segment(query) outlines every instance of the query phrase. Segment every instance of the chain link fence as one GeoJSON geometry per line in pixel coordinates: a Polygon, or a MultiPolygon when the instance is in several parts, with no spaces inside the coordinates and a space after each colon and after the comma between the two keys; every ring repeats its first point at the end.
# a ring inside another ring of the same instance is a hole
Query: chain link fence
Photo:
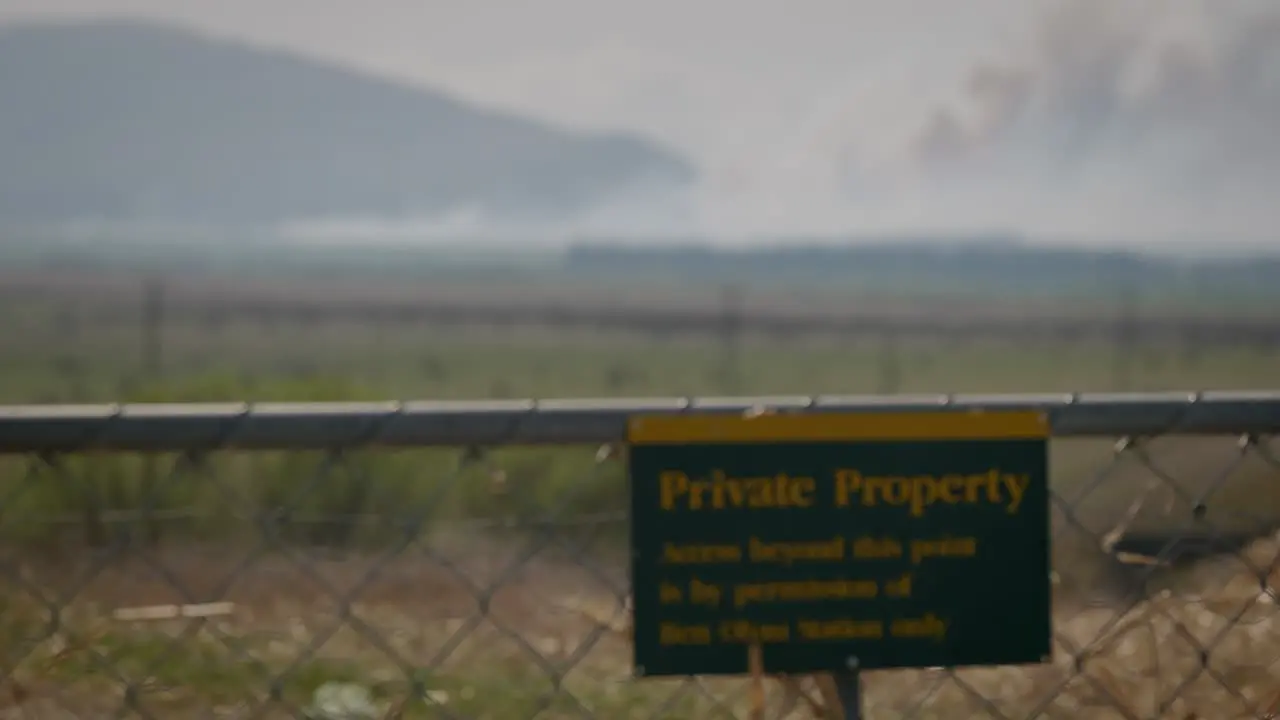
{"type": "MultiPolygon", "coordinates": [[[[1190,395],[718,399],[460,403],[9,407],[0,414],[0,717],[622,718],[839,717],[829,678],[770,678],[762,709],[744,679],[633,680],[631,676],[624,433],[627,417],[638,413],[869,412],[962,408],[1038,408],[1051,416],[1056,651],[1052,664],[1014,668],[901,671],[864,674],[865,718],[1268,718],[1280,708],[1280,626],[1274,592],[1280,555],[1280,393],[1190,395]]],[[[992,589],[992,609],[1019,602],[992,589]]]]}

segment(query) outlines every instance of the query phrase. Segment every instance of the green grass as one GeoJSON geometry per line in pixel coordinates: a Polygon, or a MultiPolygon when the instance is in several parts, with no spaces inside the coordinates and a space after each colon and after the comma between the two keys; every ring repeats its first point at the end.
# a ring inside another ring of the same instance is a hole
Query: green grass
{"type": "Polygon", "coordinates": [[[602,332],[447,330],[413,326],[375,327],[336,323],[307,328],[241,323],[219,327],[166,327],[160,357],[146,353],[140,327],[62,328],[44,316],[7,320],[5,352],[0,357],[0,402],[70,402],[136,400],[251,399],[450,398],[683,395],[724,393],[783,394],[897,392],[1028,392],[1242,388],[1274,385],[1279,357],[1274,349],[1143,346],[1126,349],[1102,342],[1016,344],[1012,343],[920,341],[889,344],[877,338],[775,340],[749,337],[730,347],[716,339],[658,338],[602,332]]]}

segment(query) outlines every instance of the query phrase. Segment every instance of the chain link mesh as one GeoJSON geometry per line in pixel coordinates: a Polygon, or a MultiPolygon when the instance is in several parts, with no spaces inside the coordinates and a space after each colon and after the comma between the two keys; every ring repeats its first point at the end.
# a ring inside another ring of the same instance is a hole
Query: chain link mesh
{"type": "MultiPolygon", "coordinates": [[[[625,471],[618,447],[376,449],[373,432],[363,442],[322,452],[249,452],[212,447],[176,455],[60,453],[0,458],[0,713],[15,718],[105,717],[326,718],[731,718],[751,715],[750,679],[635,680],[631,679],[625,471]]],[[[1056,639],[1054,662],[1034,667],[865,673],[866,718],[1269,718],[1280,710],[1280,627],[1274,590],[1280,562],[1280,443],[1269,437],[1169,437],[1054,440],[1052,447],[1056,639]]],[[[833,712],[829,678],[769,678],[764,718],[806,718],[833,712]]],[[[1019,600],[991,589],[992,610],[1019,600]]]]}

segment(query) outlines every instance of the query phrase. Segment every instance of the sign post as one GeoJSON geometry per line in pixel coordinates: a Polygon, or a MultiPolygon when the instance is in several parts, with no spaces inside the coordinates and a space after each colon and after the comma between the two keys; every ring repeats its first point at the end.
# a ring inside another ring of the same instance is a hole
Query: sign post
{"type": "Polygon", "coordinates": [[[748,672],[748,647],[758,645],[763,671],[770,674],[833,673],[848,717],[859,717],[860,670],[1024,664],[1048,661],[1052,652],[1047,421],[1039,412],[937,412],[920,413],[725,415],[635,417],[630,421],[631,575],[634,600],[634,664],[637,677],[740,674],[748,672]]]}

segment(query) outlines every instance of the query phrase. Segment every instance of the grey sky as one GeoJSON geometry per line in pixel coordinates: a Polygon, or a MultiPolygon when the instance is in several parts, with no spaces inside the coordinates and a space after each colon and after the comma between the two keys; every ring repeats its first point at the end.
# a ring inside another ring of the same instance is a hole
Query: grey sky
{"type": "MultiPolygon", "coordinates": [[[[1280,222],[1272,200],[1279,173],[1245,169],[1231,192],[1193,207],[1162,175],[1162,144],[1142,156],[1104,155],[1070,186],[1040,181],[1058,170],[1030,151],[1056,142],[1057,119],[1022,128],[1010,119],[1028,91],[1062,101],[1039,104],[1060,117],[1083,112],[1081,77],[1101,72],[1148,94],[1171,97],[1163,49],[1208,47],[1217,58],[1242,27],[1278,13],[1268,0],[1064,0],[1078,11],[1050,15],[1055,0],[537,0],[43,0],[0,0],[0,19],[128,14],[174,21],[215,33],[294,50],[453,91],[462,96],[575,126],[633,129],[673,144],[697,160],[705,178],[697,200],[703,225],[719,232],[784,229],[1013,226],[1049,232],[1138,234],[1200,229],[1270,235],[1280,222]],[[967,181],[938,184],[934,161],[920,158],[944,136],[945,142],[979,148],[962,165],[967,181]],[[983,68],[1000,81],[976,89],[972,79],[983,68]],[[1117,47],[1148,47],[1154,60],[1117,47]]],[[[1204,116],[1199,125],[1153,116],[1174,110],[1143,105],[1141,121],[1169,134],[1170,148],[1202,143],[1207,149],[1187,167],[1231,168],[1214,162],[1240,151],[1217,136],[1253,125],[1226,126],[1227,115],[1204,116]]],[[[1261,92],[1255,84],[1218,93],[1248,92],[1250,118],[1274,109],[1280,121],[1280,82],[1261,92]]],[[[1250,140],[1274,144],[1269,130],[1250,140]]],[[[1139,123],[1127,109],[1123,122],[1139,123]]]]}
{"type": "MultiPolygon", "coordinates": [[[[1013,27],[1008,35],[1023,33],[1032,2],[1019,13],[979,12],[984,2],[966,2],[966,12],[938,12],[957,3],[946,0],[696,0],[629,2],[614,0],[500,0],[203,0],[0,0],[0,14],[9,17],[129,14],[168,19],[223,34],[351,63],[574,125],[638,128],[700,154],[727,134],[753,135],[765,128],[782,127],[885,75],[885,64],[900,65],[888,72],[900,76],[913,72],[946,83],[940,75],[948,66],[963,69],[996,34],[991,18],[1013,27]]],[[[984,4],[996,8],[1008,0],[984,4]]]]}

